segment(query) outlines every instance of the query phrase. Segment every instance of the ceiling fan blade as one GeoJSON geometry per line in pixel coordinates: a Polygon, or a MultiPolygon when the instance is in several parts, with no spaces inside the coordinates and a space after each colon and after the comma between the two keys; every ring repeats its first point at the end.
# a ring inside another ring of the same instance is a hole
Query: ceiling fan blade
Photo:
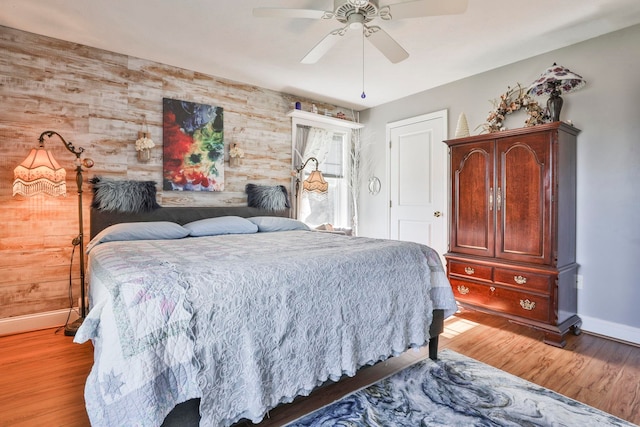
{"type": "Polygon", "coordinates": [[[378,26],[373,26],[369,27],[365,26],[365,37],[388,59],[393,63],[398,63],[408,58],[409,54],[387,33],[378,26]]]}
{"type": "Polygon", "coordinates": [[[253,8],[253,17],[265,17],[288,18],[322,19],[327,13],[326,11],[310,9],[298,9],[276,8],[253,8]]]}
{"type": "Polygon", "coordinates": [[[468,6],[468,0],[448,0],[444,1],[436,0],[416,0],[406,2],[393,4],[388,6],[391,15],[390,19],[396,20],[400,19],[453,14],[460,14],[465,12],[468,6]]]}
{"type": "Polygon", "coordinates": [[[315,63],[330,50],[345,33],[349,26],[344,26],[346,27],[332,31],[311,49],[300,62],[306,64],[311,64],[315,63]]]}

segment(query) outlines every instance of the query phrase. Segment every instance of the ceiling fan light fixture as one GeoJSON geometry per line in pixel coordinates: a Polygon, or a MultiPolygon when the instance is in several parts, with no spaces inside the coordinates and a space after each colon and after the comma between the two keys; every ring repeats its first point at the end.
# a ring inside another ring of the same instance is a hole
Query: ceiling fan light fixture
{"type": "Polygon", "coordinates": [[[334,0],[334,16],[337,21],[348,24],[352,15],[361,15],[366,23],[370,22],[378,16],[378,2],[375,0],[366,1],[356,0],[334,0]],[[353,3],[358,3],[357,5],[353,3]]]}
{"type": "Polygon", "coordinates": [[[355,30],[361,30],[364,26],[365,19],[364,16],[358,13],[352,13],[348,18],[348,25],[350,29],[355,30]]]}

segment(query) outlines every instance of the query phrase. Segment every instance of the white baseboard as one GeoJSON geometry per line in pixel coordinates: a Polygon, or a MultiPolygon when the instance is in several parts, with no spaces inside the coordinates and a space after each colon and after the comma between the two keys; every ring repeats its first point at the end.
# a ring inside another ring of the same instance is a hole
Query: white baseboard
{"type": "MultiPolygon", "coordinates": [[[[53,328],[64,325],[69,315],[69,309],[60,310],[33,314],[0,319],[0,336],[15,334],[44,329],[53,328]]],[[[73,322],[79,317],[76,310],[72,310],[69,318],[69,322],[73,322]]]]}
{"type": "Polygon", "coordinates": [[[583,322],[582,325],[582,330],[595,334],[630,343],[637,345],[640,345],[640,328],[637,328],[587,316],[581,314],[579,315],[583,322]]]}

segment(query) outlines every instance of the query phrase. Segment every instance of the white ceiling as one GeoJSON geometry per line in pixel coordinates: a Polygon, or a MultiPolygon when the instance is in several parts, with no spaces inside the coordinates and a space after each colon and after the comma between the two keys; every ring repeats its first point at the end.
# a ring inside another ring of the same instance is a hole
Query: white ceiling
{"type": "MultiPolygon", "coordinates": [[[[352,30],[326,55],[315,64],[299,64],[300,59],[327,34],[342,25],[333,20],[258,18],[252,16],[253,7],[276,7],[333,10],[333,0],[0,0],[0,25],[10,27],[158,62],[358,110],[369,108],[450,82],[639,23],[640,19],[640,0],[470,0],[465,14],[389,21],[374,20],[371,24],[381,26],[410,53],[409,59],[393,65],[368,42],[364,47],[364,87],[367,97],[362,100],[363,78],[363,52],[361,35],[352,30]]],[[[381,6],[407,0],[380,0],[381,6]]]]}

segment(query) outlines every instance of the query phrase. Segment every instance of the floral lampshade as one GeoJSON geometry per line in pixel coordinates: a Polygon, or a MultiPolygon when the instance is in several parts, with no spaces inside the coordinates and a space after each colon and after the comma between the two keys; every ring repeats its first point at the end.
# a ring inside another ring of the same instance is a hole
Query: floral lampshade
{"type": "Polygon", "coordinates": [[[551,94],[556,89],[561,93],[568,93],[582,88],[587,82],[579,75],[562,66],[557,65],[554,63],[551,67],[547,68],[536,81],[533,82],[529,88],[528,93],[531,95],[535,95],[539,96],[545,94],[551,94]]]}
{"type": "Polygon", "coordinates": [[[13,195],[31,196],[42,193],[45,193],[52,196],[66,196],[66,173],[65,169],[61,167],[49,151],[41,147],[32,149],[26,159],[19,165],[14,170],[13,195]]]}
{"type": "Polygon", "coordinates": [[[547,106],[551,121],[559,121],[560,113],[563,103],[563,99],[559,96],[564,93],[568,93],[582,88],[587,83],[581,76],[572,72],[568,68],[555,64],[545,70],[538,79],[531,84],[528,90],[528,95],[538,95],[549,94],[550,96],[547,102],[547,106]]]}

